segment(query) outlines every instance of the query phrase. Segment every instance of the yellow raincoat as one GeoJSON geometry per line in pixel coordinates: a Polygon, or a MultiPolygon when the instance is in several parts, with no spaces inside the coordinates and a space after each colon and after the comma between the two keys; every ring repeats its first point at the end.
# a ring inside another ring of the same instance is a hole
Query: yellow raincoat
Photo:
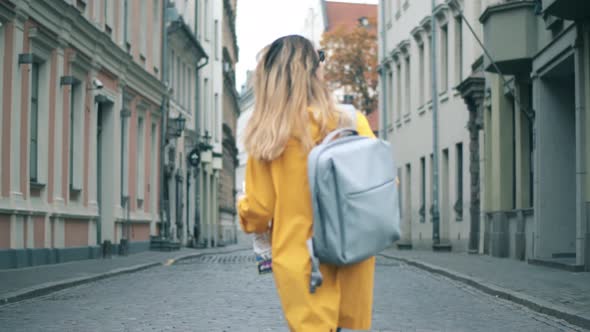
{"type": "MultiPolygon", "coordinates": [[[[312,207],[307,175],[307,159],[298,140],[291,139],[282,155],[271,162],[264,162],[249,158],[246,171],[246,195],[240,200],[238,205],[241,227],[247,233],[267,231],[269,220],[273,220],[272,235],[272,269],[282,306],[291,331],[306,332],[319,331],[324,332],[335,331],[337,327],[365,330],[370,329],[372,312],[374,273],[375,262],[373,258],[354,265],[339,267],[323,264],[319,267],[325,279],[314,295],[309,293],[311,266],[306,240],[312,236],[312,207]]],[[[357,113],[357,129],[362,136],[374,137],[366,119],[361,113],[357,113]]],[[[314,139],[319,141],[319,126],[312,120],[310,125],[314,139]]]]}

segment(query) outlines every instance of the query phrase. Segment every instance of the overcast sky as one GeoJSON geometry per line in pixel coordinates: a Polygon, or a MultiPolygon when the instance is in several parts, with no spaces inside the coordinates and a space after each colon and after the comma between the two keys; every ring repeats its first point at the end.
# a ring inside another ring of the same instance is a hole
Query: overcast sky
{"type": "MultiPolygon", "coordinates": [[[[306,12],[312,2],[318,0],[237,0],[237,6],[236,31],[238,39],[239,53],[239,60],[236,70],[237,91],[241,93],[241,86],[245,83],[246,73],[247,70],[254,69],[256,64],[255,57],[259,50],[279,37],[290,34],[300,34],[302,33],[306,12]]],[[[355,1],[353,0],[343,0],[339,2],[371,3],[376,4],[378,0],[355,1]]]]}

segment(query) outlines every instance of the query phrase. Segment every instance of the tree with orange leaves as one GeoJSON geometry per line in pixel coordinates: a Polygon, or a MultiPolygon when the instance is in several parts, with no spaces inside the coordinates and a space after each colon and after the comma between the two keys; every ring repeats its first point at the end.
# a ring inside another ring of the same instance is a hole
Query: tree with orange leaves
{"type": "Polygon", "coordinates": [[[353,103],[356,109],[361,110],[368,114],[377,108],[378,98],[377,92],[378,76],[377,69],[378,55],[378,46],[375,19],[369,19],[368,25],[359,24],[353,27],[339,26],[323,34],[321,45],[327,55],[327,60],[324,69],[325,78],[333,89],[343,89],[354,98],[353,103]]]}

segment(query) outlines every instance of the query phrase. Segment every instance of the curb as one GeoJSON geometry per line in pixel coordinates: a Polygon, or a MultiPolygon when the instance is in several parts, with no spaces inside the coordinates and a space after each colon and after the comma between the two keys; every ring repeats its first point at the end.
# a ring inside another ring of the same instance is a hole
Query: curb
{"type": "Polygon", "coordinates": [[[480,279],[469,276],[437,266],[415,260],[381,253],[381,256],[403,262],[407,264],[435,274],[438,274],[454,280],[459,281],[473,287],[490,295],[510,301],[526,307],[534,311],[564,320],[571,324],[581,327],[585,329],[590,329],[590,318],[581,316],[569,308],[553,304],[535,297],[494,285],[480,279]]]}
{"type": "Polygon", "coordinates": [[[4,295],[0,295],[0,306],[18,302],[42,296],[68,288],[92,282],[117,276],[137,272],[159,266],[166,265],[172,265],[178,262],[202,256],[211,255],[227,254],[248,249],[249,248],[238,248],[230,250],[222,251],[203,252],[185,255],[170,259],[166,262],[156,262],[140,264],[129,267],[121,268],[102,273],[96,274],[86,277],[73,278],[55,282],[50,282],[13,292],[8,293],[4,295]]]}

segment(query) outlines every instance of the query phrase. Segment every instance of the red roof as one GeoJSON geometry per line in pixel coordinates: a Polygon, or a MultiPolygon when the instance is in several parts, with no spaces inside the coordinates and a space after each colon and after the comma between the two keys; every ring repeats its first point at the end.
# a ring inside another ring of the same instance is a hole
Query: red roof
{"type": "Polygon", "coordinates": [[[372,18],[377,19],[378,10],[378,6],[373,4],[367,4],[351,3],[331,1],[325,1],[327,21],[327,31],[330,31],[342,25],[346,26],[348,28],[352,28],[358,25],[360,17],[372,18]]]}
{"type": "Polygon", "coordinates": [[[367,119],[372,130],[375,132],[379,131],[379,109],[377,108],[366,116],[367,119]]]}

